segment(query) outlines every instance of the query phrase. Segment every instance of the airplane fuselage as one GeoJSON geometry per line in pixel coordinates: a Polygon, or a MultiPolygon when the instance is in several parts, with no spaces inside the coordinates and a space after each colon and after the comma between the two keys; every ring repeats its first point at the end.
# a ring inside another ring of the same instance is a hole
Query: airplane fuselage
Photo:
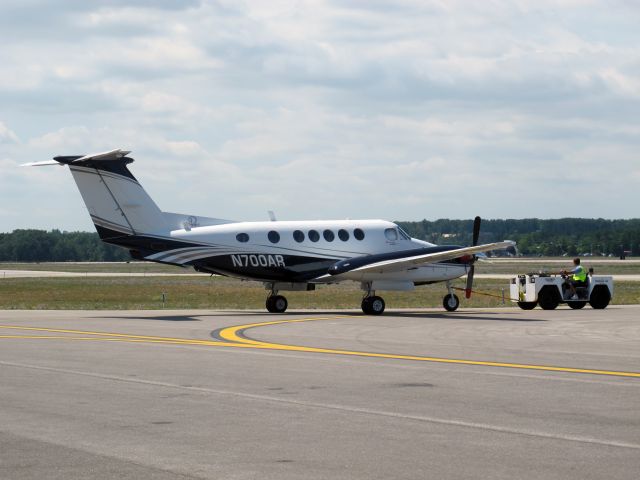
{"type": "Polygon", "coordinates": [[[208,226],[183,228],[171,231],[169,238],[154,237],[149,239],[144,259],[157,262],[191,266],[198,270],[259,281],[296,282],[333,283],[344,280],[365,281],[384,280],[426,283],[456,278],[466,273],[466,265],[455,261],[433,264],[381,274],[371,273],[364,274],[335,272],[330,277],[322,278],[338,262],[360,258],[367,261],[404,256],[408,250],[423,253],[456,248],[452,246],[438,246],[410,237],[394,223],[381,220],[336,220],[330,221],[295,221],[237,222],[208,226]]]}

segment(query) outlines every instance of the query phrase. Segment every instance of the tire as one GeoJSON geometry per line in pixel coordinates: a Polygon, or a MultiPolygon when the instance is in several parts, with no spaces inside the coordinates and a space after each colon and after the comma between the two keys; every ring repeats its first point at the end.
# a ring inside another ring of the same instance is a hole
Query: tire
{"type": "Polygon", "coordinates": [[[365,314],[372,315],[379,315],[383,313],[385,309],[385,302],[381,297],[377,296],[373,296],[367,297],[362,301],[362,309],[365,314]]]}
{"type": "Polygon", "coordinates": [[[371,309],[370,302],[370,298],[372,297],[364,297],[362,301],[361,306],[363,313],[368,315],[372,314],[371,309]]]}
{"type": "Polygon", "coordinates": [[[558,305],[560,300],[558,292],[556,288],[550,286],[546,286],[538,293],[538,303],[541,308],[545,310],[551,310],[556,309],[558,305]]]}
{"type": "Polygon", "coordinates": [[[589,302],[592,308],[597,309],[603,309],[607,307],[611,299],[611,296],[608,288],[604,285],[600,285],[595,287],[591,294],[589,302]]]}
{"type": "Polygon", "coordinates": [[[581,309],[585,306],[587,302],[585,301],[570,301],[566,303],[568,304],[570,308],[575,309],[581,309]]]}
{"type": "Polygon", "coordinates": [[[266,302],[266,306],[267,310],[271,313],[284,313],[288,306],[288,302],[284,296],[279,295],[275,295],[267,298],[266,302]]]}
{"type": "Polygon", "coordinates": [[[458,309],[460,302],[458,297],[454,294],[448,294],[444,296],[443,301],[443,306],[447,311],[452,312],[458,309]]]}
{"type": "Polygon", "coordinates": [[[535,302],[517,302],[518,306],[523,310],[532,310],[537,306],[537,302],[533,301],[535,302]]]}

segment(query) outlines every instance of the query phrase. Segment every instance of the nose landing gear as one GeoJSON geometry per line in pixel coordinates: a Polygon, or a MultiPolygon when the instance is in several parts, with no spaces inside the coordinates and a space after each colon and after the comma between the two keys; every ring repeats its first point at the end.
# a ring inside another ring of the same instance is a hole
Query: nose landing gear
{"type": "Polygon", "coordinates": [[[452,312],[458,309],[460,302],[458,297],[453,292],[452,286],[450,281],[447,281],[447,285],[448,293],[444,296],[443,301],[443,306],[447,311],[452,312]]]}

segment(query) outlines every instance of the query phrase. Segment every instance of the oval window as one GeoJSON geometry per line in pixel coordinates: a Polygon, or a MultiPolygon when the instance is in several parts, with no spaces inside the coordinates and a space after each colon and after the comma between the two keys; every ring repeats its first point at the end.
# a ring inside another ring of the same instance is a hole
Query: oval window
{"type": "Polygon", "coordinates": [[[364,231],[361,229],[360,228],[356,228],[353,233],[354,237],[358,240],[360,241],[364,239],[365,237],[364,231]]]}
{"type": "Polygon", "coordinates": [[[338,238],[339,236],[340,240],[345,241],[345,242],[349,240],[349,233],[344,229],[340,229],[338,232],[338,238]]]}
{"type": "Polygon", "coordinates": [[[299,230],[295,230],[293,233],[293,237],[296,242],[300,243],[304,241],[305,237],[304,233],[303,232],[299,230]]]}
{"type": "Polygon", "coordinates": [[[324,230],[323,235],[324,239],[328,242],[332,242],[335,238],[335,233],[334,235],[333,231],[326,229],[328,230],[324,230]]]}
{"type": "Polygon", "coordinates": [[[276,231],[269,231],[268,236],[269,241],[272,243],[278,243],[280,240],[280,236],[278,232],[276,231]]]}
{"type": "Polygon", "coordinates": [[[236,239],[238,242],[245,243],[249,241],[249,235],[246,233],[240,233],[236,235],[236,239]]]}
{"type": "Polygon", "coordinates": [[[320,237],[319,233],[315,230],[310,230],[308,233],[308,237],[312,242],[316,242],[318,241],[320,237]]]}
{"type": "Polygon", "coordinates": [[[396,241],[398,238],[398,233],[396,229],[392,228],[386,228],[384,232],[385,236],[388,241],[396,241]]]}

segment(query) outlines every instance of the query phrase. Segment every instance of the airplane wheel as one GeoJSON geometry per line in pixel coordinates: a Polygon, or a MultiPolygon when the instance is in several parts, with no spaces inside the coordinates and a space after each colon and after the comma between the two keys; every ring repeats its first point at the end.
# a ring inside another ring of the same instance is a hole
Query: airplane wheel
{"type": "Polygon", "coordinates": [[[448,294],[444,296],[443,301],[443,306],[447,311],[452,312],[458,309],[460,302],[458,297],[454,294],[448,294]]]}
{"type": "Polygon", "coordinates": [[[570,308],[575,309],[581,309],[585,306],[587,302],[585,301],[569,301],[571,302],[567,302],[570,308]]]}
{"type": "Polygon", "coordinates": [[[526,310],[531,310],[535,308],[537,304],[537,302],[517,302],[518,305],[521,309],[526,310]]]}
{"type": "Polygon", "coordinates": [[[266,306],[267,310],[271,313],[284,313],[288,307],[288,303],[285,297],[280,295],[275,295],[273,296],[269,296],[266,301],[266,306]]]}
{"type": "Polygon", "coordinates": [[[364,313],[368,315],[379,315],[383,313],[385,308],[385,302],[381,297],[377,296],[373,296],[369,297],[365,297],[362,302],[361,306],[364,313]]]}

